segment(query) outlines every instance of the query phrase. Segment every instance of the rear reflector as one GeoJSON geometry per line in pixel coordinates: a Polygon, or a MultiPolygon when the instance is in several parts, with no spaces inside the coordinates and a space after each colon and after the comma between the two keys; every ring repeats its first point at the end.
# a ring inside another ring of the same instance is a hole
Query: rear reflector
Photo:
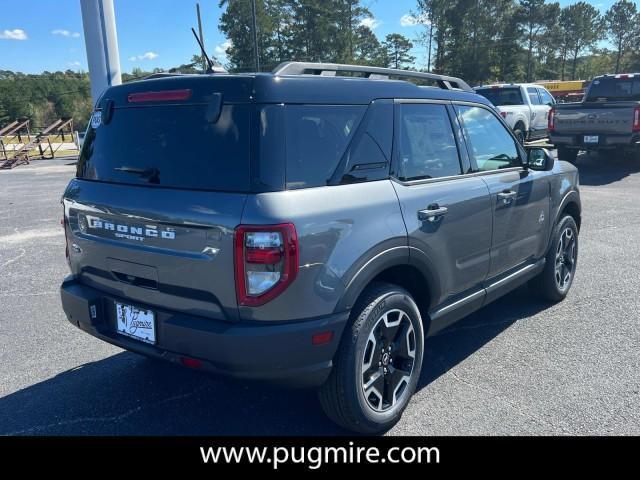
{"type": "Polygon", "coordinates": [[[176,90],[156,91],[133,93],[128,95],[128,103],[152,102],[175,101],[181,101],[189,99],[192,94],[192,89],[183,89],[181,90],[176,90]]]}
{"type": "Polygon", "coordinates": [[[327,332],[318,333],[313,335],[312,338],[312,345],[321,345],[329,343],[333,338],[333,331],[325,331],[327,332]]]}
{"type": "Polygon", "coordinates": [[[279,248],[268,248],[264,249],[247,249],[246,254],[246,260],[248,263],[263,264],[277,264],[281,259],[281,252],[279,248]]]}
{"type": "Polygon", "coordinates": [[[180,362],[185,366],[191,368],[197,369],[202,368],[202,361],[197,359],[186,357],[180,357],[180,362]]]}

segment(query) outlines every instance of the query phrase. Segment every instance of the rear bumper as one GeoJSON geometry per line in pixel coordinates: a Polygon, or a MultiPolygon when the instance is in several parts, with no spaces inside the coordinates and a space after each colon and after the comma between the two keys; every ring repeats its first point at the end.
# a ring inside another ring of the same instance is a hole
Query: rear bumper
{"type": "Polygon", "coordinates": [[[565,134],[553,133],[549,135],[549,141],[556,147],[562,146],[563,147],[575,148],[583,150],[590,150],[611,148],[624,147],[640,147],[640,134],[592,134],[599,136],[599,142],[584,144],[584,135],[592,135],[588,133],[578,135],[574,134],[565,134]]]}
{"type": "Polygon", "coordinates": [[[332,361],[348,318],[348,312],[305,321],[273,324],[255,323],[228,323],[192,315],[149,307],[156,313],[156,345],[150,345],[116,333],[115,300],[127,303],[126,299],[119,299],[77,282],[71,275],[61,285],[62,306],[70,322],[91,335],[125,349],[180,364],[184,357],[201,360],[203,370],[239,378],[264,380],[293,387],[313,387],[321,385],[327,378],[333,365],[332,361]],[[312,345],[312,334],[333,330],[333,339],[324,345],[312,345]]]}

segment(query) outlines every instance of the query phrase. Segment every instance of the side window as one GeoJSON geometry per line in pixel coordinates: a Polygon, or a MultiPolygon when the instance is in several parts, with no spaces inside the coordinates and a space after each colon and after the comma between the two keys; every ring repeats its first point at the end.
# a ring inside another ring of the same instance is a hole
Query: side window
{"type": "Polygon", "coordinates": [[[398,162],[396,174],[400,180],[416,180],[452,176],[461,174],[461,166],[455,139],[450,120],[445,106],[438,104],[400,104],[399,109],[398,162]]]}
{"type": "Polygon", "coordinates": [[[286,105],[285,110],[286,150],[286,185],[288,189],[307,188],[327,185],[327,181],[331,178],[338,164],[363,116],[366,106],[332,105],[286,105]]]}
{"type": "Polygon", "coordinates": [[[470,155],[475,162],[479,171],[488,171],[521,166],[521,161],[515,141],[506,129],[493,113],[484,108],[458,105],[456,109],[461,119],[470,155]]]}
{"type": "Polygon", "coordinates": [[[542,103],[546,105],[552,104],[556,104],[554,99],[550,93],[544,89],[539,89],[539,92],[542,99],[542,103]]]}
{"type": "Polygon", "coordinates": [[[527,90],[528,94],[530,98],[530,101],[532,105],[541,105],[542,103],[538,94],[538,89],[534,87],[528,87],[527,90]]]}

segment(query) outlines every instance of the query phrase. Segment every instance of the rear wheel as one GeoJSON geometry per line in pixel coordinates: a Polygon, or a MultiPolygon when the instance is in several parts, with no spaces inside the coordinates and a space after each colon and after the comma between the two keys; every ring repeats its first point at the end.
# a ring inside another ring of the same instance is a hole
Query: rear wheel
{"type": "Polygon", "coordinates": [[[370,434],[387,430],[398,421],[414,392],[420,375],[424,346],[422,321],[416,303],[407,291],[393,284],[375,283],[368,288],[354,309],[355,316],[350,328],[345,333],[335,359],[335,366],[328,380],[319,390],[319,399],[325,412],[331,420],[349,430],[370,434]]]}
{"type": "Polygon", "coordinates": [[[538,292],[546,299],[553,302],[561,301],[566,297],[573,282],[577,265],[578,253],[578,229],[573,217],[566,215],[559,221],[554,230],[551,246],[547,254],[544,270],[535,278],[531,280],[530,285],[534,290],[538,292]]]}
{"type": "Polygon", "coordinates": [[[558,147],[558,159],[561,160],[567,161],[573,164],[577,163],[577,158],[579,151],[576,149],[571,149],[564,147],[558,147]]]}

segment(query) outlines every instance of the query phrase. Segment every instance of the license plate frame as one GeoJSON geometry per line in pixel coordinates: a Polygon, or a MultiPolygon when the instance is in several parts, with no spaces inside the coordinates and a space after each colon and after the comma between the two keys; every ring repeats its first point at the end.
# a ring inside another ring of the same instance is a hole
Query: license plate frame
{"type": "Polygon", "coordinates": [[[115,302],[116,330],[118,334],[122,335],[147,344],[155,345],[157,343],[155,311],[128,304],[115,302]]]}

